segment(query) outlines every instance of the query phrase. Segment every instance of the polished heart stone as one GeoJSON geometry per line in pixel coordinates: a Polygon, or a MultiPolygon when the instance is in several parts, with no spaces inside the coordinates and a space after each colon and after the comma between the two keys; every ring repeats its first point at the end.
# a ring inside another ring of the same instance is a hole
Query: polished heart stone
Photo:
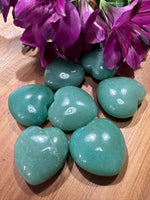
{"type": "Polygon", "coordinates": [[[33,185],[37,185],[44,182],[52,177],[63,165],[66,159],[68,151],[68,141],[64,133],[60,129],[51,127],[52,128],[47,128],[43,129],[39,127],[35,126],[32,126],[24,130],[18,138],[15,145],[14,154],[15,163],[18,170],[21,175],[28,183],[33,185]]]}
{"type": "Polygon", "coordinates": [[[105,111],[109,114],[115,117],[120,118],[127,118],[133,116],[137,109],[138,109],[138,105],[141,104],[142,101],[145,95],[145,90],[143,86],[140,83],[133,79],[124,77],[113,77],[115,78],[110,78],[103,81],[99,83],[98,90],[98,99],[100,104],[105,111]]]}
{"type": "Polygon", "coordinates": [[[101,80],[111,77],[115,75],[117,70],[115,69],[111,69],[113,70],[108,69],[104,66],[103,55],[103,53],[104,49],[98,50],[100,49],[95,49],[91,51],[84,55],[81,60],[81,64],[85,70],[86,72],[86,73],[90,74],[93,78],[100,80],[101,80]]]}
{"type": "Polygon", "coordinates": [[[38,125],[46,121],[47,117],[47,111],[50,105],[53,101],[54,97],[54,95],[51,89],[43,85],[33,84],[29,85],[27,85],[20,88],[11,93],[8,100],[9,109],[13,117],[20,123],[26,126],[38,125]]]}
{"type": "Polygon", "coordinates": [[[56,92],[54,97],[54,101],[51,105],[48,111],[48,116],[51,123],[55,126],[63,130],[69,131],[74,130],[80,127],[85,125],[90,121],[96,117],[97,113],[97,108],[95,103],[91,96],[88,93],[81,89],[77,87],[73,86],[67,86],[60,89],[56,92]]]}
{"type": "Polygon", "coordinates": [[[112,122],[106,119],[100,118],[102,119],[98,118],[92,121],[87,125],[83,127],[76,130],[72,135],[70,139],[69,145],[69,149],[72,157],[79,166],[85,170],[93,174],[104,176],[112,176],[118,174],[122,167],[124,163],[126,155],[126,147],[125,143],[124,138],[119,128],[112,122]]]}
{"type": "Polygon", "coordinates": [[[61,58],[57,58],[51,62],[48,66],[45,71],[44,77],[44,81],[47,86],[54,90],[56,90],[62,87],[67,86],[77,86],[83,81],[85,74],[84,69],[78,64],[71,62],[69,62],[61,58]]]}

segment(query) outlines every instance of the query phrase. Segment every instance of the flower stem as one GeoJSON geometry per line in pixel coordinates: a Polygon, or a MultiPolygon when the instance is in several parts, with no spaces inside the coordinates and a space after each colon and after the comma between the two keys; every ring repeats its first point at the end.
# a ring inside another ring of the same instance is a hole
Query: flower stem
{"type": "Polygon", "coordinates": [[[108,2],[104,0],[100,0],[99,7],[101,10],[105,10],[107,8],[108,4],[108,2]]]}

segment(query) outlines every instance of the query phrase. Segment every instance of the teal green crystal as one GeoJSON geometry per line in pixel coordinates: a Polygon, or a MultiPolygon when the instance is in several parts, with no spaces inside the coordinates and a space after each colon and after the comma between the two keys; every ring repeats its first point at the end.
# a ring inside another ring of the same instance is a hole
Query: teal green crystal
{"type": "Polygon", "coordinates": [[[73,86],[67,86],[60,89],[56,92],[54,97],[54,101],[51,105],[48,111],[48,117],[51,123],[55,126],[63,130],[70,131],[74,130],[85,125],[96,117],[97,113],[97,107],[94,101],[90,95],[88,93],[81,89],[77,87],[73,86]]]}
{"type": "Polygon", "coordinates": [[[32,85],[27,85],[20,88],[11,93],[8,100],[9,109],[13,117],[20,123],[26,126],[38,125],[43,123],[47,119],[48,111],[47,111],[50,105],[53,101],[54,97],[54,95],[51,89],[43,85],[35,84],[30,84],[32,85]]]}
{"type": "Polygon", "coordinates": [[[137,111],[139,103],[140,105],[141,103],[144,98],[146,93],[144,87],[137,81],[133,79],[125,77],[113,77],[115,78],[110,78],[103,81],[99,83],[98,90],[98,99],[100,104],[105,111],[109,114],[115,117],[120,118],[127,118],[133,116],[136,111],[137,111]]]}
{"type": "Polygon", "coordinates": [[[56,90],[62,87],[67,86],[77,86],[81,84],[81,83],[84,79],[85,74],[84,70],[80,65],[73,62],[69,62],[61,58],[57,58],[51,62],[47,67],[45,71],[44,77],[44,81],[47,86],[54,90],[56,90]]]}
{"type": "Polygon", "coordinates": [[[52,128],[47,128],[43,129],[39,127],[35,126],[32,126],[24,130],[18,138],[15,145],[14,154],[15,163],[18,170],[21,175],[29,184],[33,185],[37,185],[44,182],[52,177],[63,165],[66,159],[68,151],[68,141],[64,133],[60,129],[51,127],[52,128]]]}
{"type": "Polygon", "coordinates": [[[124,163],[126,155],[126,147],[125,143],[124,138],[120,130],[114,123],[109,120],[101,118],[102,119],[98,118],[92,121],[87,125],[83,127],[76,130],[72,135],[70,139],[69,145],[69,149],[72,157],[77,164],[82,168],[87,171],[93,174],[104,176],[112,176],[118,174],[122,167],[124,163]]]}
{"type": "Polygon", "coordinates": [[[108,69],[104,66],[103,55],[104,49],[95,49],[85,54],[81,59],[81,64],[85,70],[87,74],[89,74],[94,78],[100,80],[101,80],[111,77],[115,75],[117,70],[115,69],[111,69],[113,70],[108,69]]]}

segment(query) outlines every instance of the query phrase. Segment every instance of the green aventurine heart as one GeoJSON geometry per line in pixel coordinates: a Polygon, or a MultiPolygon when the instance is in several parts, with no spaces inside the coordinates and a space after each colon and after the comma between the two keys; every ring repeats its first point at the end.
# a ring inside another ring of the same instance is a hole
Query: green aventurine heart
{"type": "Polygon", "coordinates": [[[27,85],[20,88],[11,93],[8,100],[9,109],[13,117],[20,123],[27,126],[38,125],[44,122],[47,118],[47,111],[50,105],[53,101],[54,97],[54,95],[51,89],[43,85],[33,84],[29,85],[27,85]]]}
{"type": "Polygon", "coordinates": [[[83,68],[79,65],[75,63],[71,62],[67,62],[67,61],[61,58],[57,58],[51,62],[48,66],[45,71],[44,77],[44,81],[47,86],[54,90],[56,90],[62,87],[67,86],[77,86],[83,81],[85,73],[83,68]]]}
{"type": "Polygon", "coordinates": [[[112,122],[106,119],[95,119],[89,123],[89,124],[84,127],[78,129],[72,134],[69,145],[69,149],[72,156],[72,157],[79,166],[85,170],[93,174],[105,176],[112,176],[118,174],[121,169],[124,163],[126,154],[126,147],[125,143],[124,138],[119,128],[112,122]]]}
{"type": "Polygon", "coordinates": [[[103,81],[99,83],[98,90],[98,99],[100,104],[105,111],[109,114],[115,117],[120,118],[127,118],[133,116],[137,109],[139,104],[140,104],[145,96],[145,90],[143,86],[137,81],[133,79],[124,77],[113,77],[115,78],[110,78],[103,81]]]}
{"type": "Polygon", "coordinates": [[[107,69],[104,65],[103,58],[103,53],[104,49],[98,50],[100,49],[97,49],[93,50],[84,55],[81,60],[81,64],[87,73],[91,75],[92,77],[96,79],[101,80],[111,77],[115,75],[117,70],[115,69],[111,70],[107,69]]]}
{"type": "Polygon", "coordinates": [[[32,126],[23,131],[22,133],[18,138],[15,145],[14,156],[16,166],[18,170],[21,175],[28,183],[33,185],[37,185],[44,182],[56,174],[56,173],[63,165],[66,159],[68,151],[68,141],[64,133],[60,129],[56,128],[47,128],[43,129],[39,127],[35,126],[32,126]]]}
{"type": "Polygon", "coordinates": [[[67,86],[60,89],[56,92],[54,97],[54,101],[51,105],[48,111],[48,116],[51,123],[55,126],[63,130],[69,131],[74,130],[85,125],[96,117],[97,113],[97,108],[95,103],[91,96],[88,93],[81,89],[77,87],[73,86],[67,86]]]}

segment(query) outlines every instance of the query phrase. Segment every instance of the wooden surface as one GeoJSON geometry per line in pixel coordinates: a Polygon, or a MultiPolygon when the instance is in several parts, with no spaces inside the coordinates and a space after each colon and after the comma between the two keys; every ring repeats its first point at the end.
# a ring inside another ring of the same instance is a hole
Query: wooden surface
{"type": "MultiPolygon", "coordinates": [[[[19,135],[25,128],[15,121],[9,112],[7,103],[9,94],[16,89],[21,86],[33,83],[38,83],[43,84],[43,77],[44,69],[40,68],[40,63],[36,57],[30,57],[22,54],[22,45],[19,40],[22,30],[15,28],[10,17],[9,17],[7,25],[2,22],[2,16],[0,16],[0,200],[47,200],[45,199],[54,200],[150,200],[150,118],[150,54],[147,58],[141,65],[141,68],[136,71],[135,75],[135,79],[141,82],[144,86],[147,93],[146,97],[133,118],[118,121],[105,114],[98,104],[99,112],[99,117],[105,117],[114,121],[121,129],[125,138],[128,154],[123,168],[118,176],[108,178],[95,176],[88,173],[79,168],[73,161],[69,155],[69,157],[61,171],[54,178],[39,186],[31,186],[26,183],[19,174],[14,164],[14,159],[13,154],[15,141],[19,135]]],[[[96,94],[97,83],[87,76],[84,83],[81,87],[86,90],[94,99],[97,103],[96,94]]],[[[49,127],[51,123],[46,123],[44,127],[49,127]]]]}

